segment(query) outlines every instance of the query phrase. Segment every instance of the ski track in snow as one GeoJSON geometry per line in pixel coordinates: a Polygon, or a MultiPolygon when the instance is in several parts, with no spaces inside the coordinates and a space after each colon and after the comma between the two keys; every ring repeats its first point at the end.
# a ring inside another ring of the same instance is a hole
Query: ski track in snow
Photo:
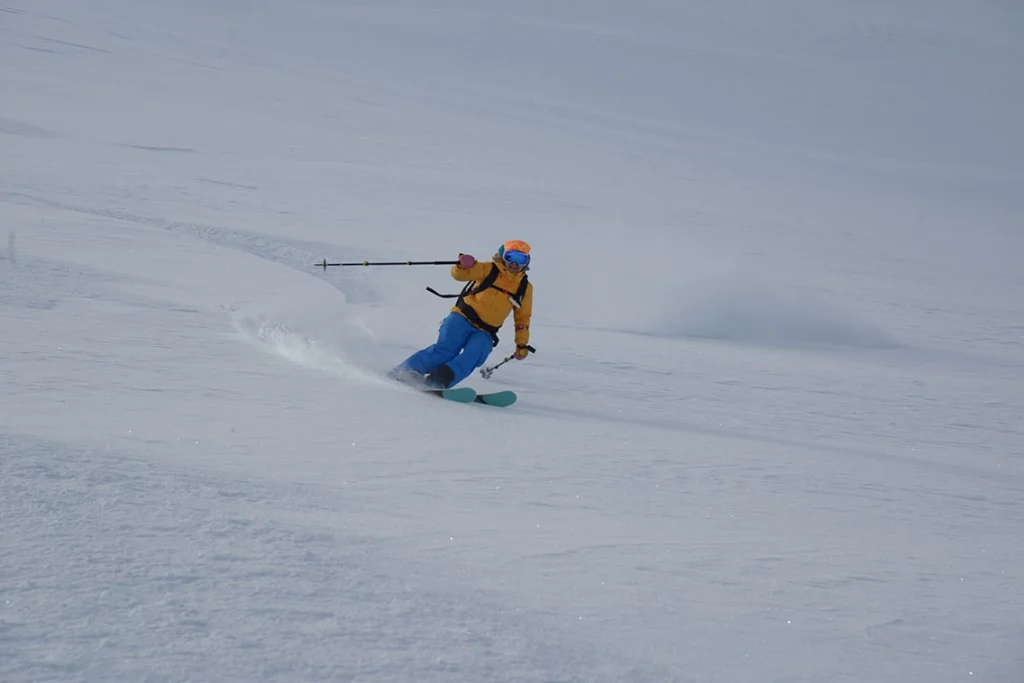
{"type": "MultiPolygon", "coordinates": [[[[339,247],[282,240],[267,236],[205,225],[137,214],[122,210],[75,205],[18,192],[0,192],[0,201],[39,206],[169,231],[173,233],[197,238],[215,245],[232,249],[293,268],[307,274],[318,275],[314,266],[316,258],[339,247]]],[[[342,275],[325,279],[347,296],[345,300],[354,303],[372,303],[378,299],[373,292],[361,291],[342,275]]]]}

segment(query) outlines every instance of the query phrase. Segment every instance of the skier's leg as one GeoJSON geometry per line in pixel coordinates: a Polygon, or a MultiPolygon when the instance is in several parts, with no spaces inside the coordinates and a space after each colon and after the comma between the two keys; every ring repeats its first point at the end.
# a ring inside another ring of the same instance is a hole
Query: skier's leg
{"type": "Polygon", "coordinates": [[[446,363],[451,369],[453,373],[453,377],[448,386],[454,386],[470,375],[475,369],[483,365],[491,352],[493,347],[492,339],[489,334],[475,327],[465,343],[465,347],[461,354],[446,363]]]}
{"type": "Polygon", "coordinates": [[[413,354],[392,371],[409,370],[423,374],[431,373],[440,366],[458,355],[464,344],[469,333],[475,330],[464,317],[456,313],[451,313],[442,322],[439,332],[437,342],[413,354]]]}

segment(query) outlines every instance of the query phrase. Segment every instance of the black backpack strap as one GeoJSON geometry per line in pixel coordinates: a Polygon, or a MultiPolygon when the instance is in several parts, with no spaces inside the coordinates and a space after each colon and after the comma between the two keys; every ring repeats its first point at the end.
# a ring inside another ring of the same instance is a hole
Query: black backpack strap
{"type": "Polygon", "coordinates": [[[469,305],[465,303],[464,298],[479,293],[489,288],[493,287],[509,295],[515,307],[520,307],[529,285],[528,276],[524,275],[515,294],[494,286],[499,274],[499,269],[497,265],[492,263],[492,269],[478,285],[474,287],[474,282],[467,283],[459,294],[441,294],[430,287],[425,288],[431,293],[442,298],[457,298],[456,306],[471,324],[491,335],[493,348],[497,346],[499,342],[497,334],[500,328],[488,324],[482,320],[477,312],[469,305]]]}
{"type": "Polygon", "coordinates": [[[492,348],[499,344],[499,339],[497,334],[500,328],[488,324],[482,320],[476,310],[460,298],[455,305],[462,313],[470,323],[479,329],[486,332],[491,336],[492,342],[492,348]]]}
{"type": "MultiPolygon", "coordinates": [[[[524,275],[515,293],[509,291],[495,285],[491,282],[483,281],[480,287],[466,294],[466,296],[482,291],[489,286],[509,296],[512,303],[515,308],[519,308],[521,305],[529,284],[527,276],[524,275]]],[[[495,270],[495,275],[497,274],[497,270],[495,270]]]]}
{"type": "Polygon", "coordinates": [[[500,273],[498,266],[492,262],[492,269],[476,288],[466,285],[456,304],[458,308],[471,324],[488,333],[492,340],[492,348],[497,347],[499,340],[497,334],[500,328],[488,324],[482,320],[476,310],[464,301],[465,297],[477,294],[489,288],[493,287],[500,273]]]}
{"type": "Polygon", "coordinates": [[[457,298],[461,300],[467,296],[473,295],[493,286],[499,274],[498,266],[492,263],[492,269],[484,279],[480,281],[479,286],[474,288],[474,282],[468,282],[459,294],[442,294],[438,292],[431,287],[426,287],[427,291],[441,298],[457,298]]]}
{"type": "Polygon", "coordinates": [[[524,274],[517,291],[513,298],[513,302],[516,308],[520,307],[525,296],[529,284],[528,277],[524,274]]]}
{"type": "Polygon", "coordinates": [[[472,325],[488,333],[492,339],[492,347],[496,347],[499,342],[497,334],[500,328],[495,327],[484,322],[476,311],[463,300],[467,297],[476,294],[494,286],[499,274],[499,267],[492,262],[492,269],[485,278],[480,281],[478,285],[474,286],[475,282],[468,282],[459,294],[441,294],[429,286],[425,289],[440,298],[457,298],[456,306],[472,325]]]}
{"type": "Polygon", "coordinates": [[[463,293],[457,294],[442,294],[438,292],[431,287],[427,286],[426,289],[429,292],[441,298],[459,298],[463,296],[465,292],[464,288],[463,293]]]}
{"type": "Polygon", "coordinates": [[[476,288],[469,289],[463,296],[467,296],[474,295],[487,289],[493,286],[499,275],[499,269],[497,264],[491,263],[492,268],[490,272],[480,283],[476,288]]]}

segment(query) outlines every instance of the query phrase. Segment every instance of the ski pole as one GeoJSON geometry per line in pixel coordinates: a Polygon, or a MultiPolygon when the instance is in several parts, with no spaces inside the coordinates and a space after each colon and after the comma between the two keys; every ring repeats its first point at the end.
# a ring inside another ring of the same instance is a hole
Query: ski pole
{"type": "Polygon", "coordinates": [[[405,265],[409,266],[416,265],[453,265],[459,263],[459,261],[404,261],[382,262],[372,262],[368,261],[344,263],[330,263],[325,259],[321,262],[313,264],[316,267],[322,267],[325,272],[328,267],[368,266],[386,266],[405,265]]]}
{"type": "Polygon", "coordinates": [[[507,363],[512,360],[515,356],[510,356],[505,358],[501,361],[495,365],[483,368],[480,371],[481,376],[486,379],[490,377],[496,369],[507,363]]]}
{"type": "MultiPolygon", "coordinates": [[[[495,365],[483,368],[479,371],[485,379],[490,377],[496,369],[504,365],[514,359],[515,355],[510,355],[495,365]]],[[[536,353],[536,349],[529,345],[525,347],[532,353],[536,353]]]]}

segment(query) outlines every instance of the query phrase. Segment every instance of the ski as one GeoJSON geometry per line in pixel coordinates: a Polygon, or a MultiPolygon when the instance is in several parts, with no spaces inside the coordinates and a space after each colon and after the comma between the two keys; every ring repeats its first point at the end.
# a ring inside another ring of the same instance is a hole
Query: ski
{"type": "Polygon", "coordinates": [[[496,407],[508,407],[515,403],[518,395],[511,391],[502,391],[482,394],[478,394],[474,389],[467,387],[460,387],[451,389],[420,389],[425,393],[440,397],[449,400],[462,403],[469,403],[474,402],[496,407]]]}
{"type": "Polygon", "coordinates": [[[488,405],[498,407],[508,407],[515,403],[517,399],[517,395],[511,391],[501,391],[489,393],[476,394],[474,401],[488,405]]]}
{"type": "Polygon", "coordinates": [[[474,389],[466,387],[461,388],[445,389],[422,389],[423,392],[449,400],[462,403],[468,403],[473,402],[477,395],[474,389]]]}

